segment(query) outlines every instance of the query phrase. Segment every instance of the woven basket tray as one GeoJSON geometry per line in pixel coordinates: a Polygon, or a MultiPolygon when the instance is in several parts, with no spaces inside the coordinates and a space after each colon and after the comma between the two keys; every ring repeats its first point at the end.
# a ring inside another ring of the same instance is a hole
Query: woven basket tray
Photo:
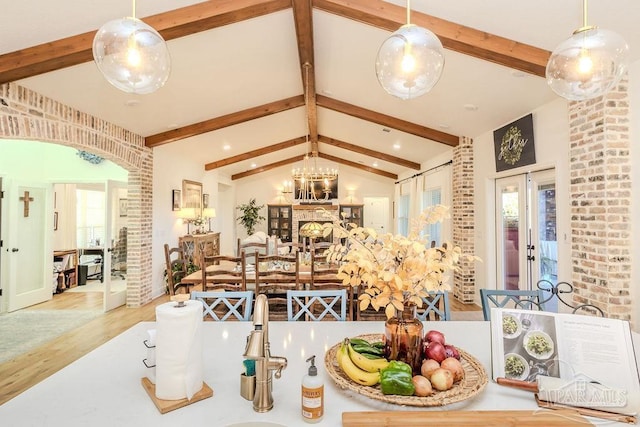
{"type": "MultiPolygon", "coordinates": [[[[488,381],[485,370],[478,360],[460,348],[456,346],[461,356],[461,362],[465,372],[465,378],[456,384],[450,389],[446,391],[437,391],[430,396],[425,397],[393,395],[386,395],[382,393],[379,386],[363,386],[351,381],[338,365],[336,358],[336,354],[342,342],[339,342],[327,351],[325,355],[325,369],[339,387],[343,389],[348,389],[370,398],[393,404],[422,407],[441,406],[458,402],[471,398],[483,390],[488,381]]],[[[371,342],[381,341],[382,335],[362,335],[358,338],[363,338],[371,342]]]]}

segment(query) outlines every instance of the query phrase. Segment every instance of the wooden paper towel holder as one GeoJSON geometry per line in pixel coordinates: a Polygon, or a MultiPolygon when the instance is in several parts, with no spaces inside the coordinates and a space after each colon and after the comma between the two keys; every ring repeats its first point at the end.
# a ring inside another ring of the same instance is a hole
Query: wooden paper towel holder
{"type": "Polygon", "coordinates": [[[189,405],[198,401],[200,401],[213,396],[213,391],[207,384],[203,382],[203,386],[201,390],[194,394],[190,400],[185,398],[177,400],[168,400],[158,399],[155,394],[155,385],[147,377],[143,377],[141,380],[142,385],[153,402],[161,414],[163,414],[189,405]]]}

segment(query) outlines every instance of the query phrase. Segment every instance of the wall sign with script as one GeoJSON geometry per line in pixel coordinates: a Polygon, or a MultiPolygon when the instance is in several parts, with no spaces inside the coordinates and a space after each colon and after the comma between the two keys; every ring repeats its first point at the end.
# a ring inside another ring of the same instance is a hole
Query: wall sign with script
{"type": "Polygon", "coordinates": [[[494,141],[496,168],[497,172],[536,163],[532,114],[529,114],[495,131],[494,132],[494,141]]]}

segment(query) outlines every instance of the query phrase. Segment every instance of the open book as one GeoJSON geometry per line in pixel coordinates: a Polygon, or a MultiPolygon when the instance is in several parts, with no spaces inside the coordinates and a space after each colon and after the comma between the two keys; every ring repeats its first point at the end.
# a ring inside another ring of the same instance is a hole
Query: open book
{"type": "Polygon", "coordinates": [[[635,416],[640,412],[640,382],[629,323],[622,320],[571,314],[564,314],[536,311],[494,308],[491,313],[492,359],[493,379],[504,378],[537,383],[538,397],[543,400],[567,405],[591,408],[635,416]]]}

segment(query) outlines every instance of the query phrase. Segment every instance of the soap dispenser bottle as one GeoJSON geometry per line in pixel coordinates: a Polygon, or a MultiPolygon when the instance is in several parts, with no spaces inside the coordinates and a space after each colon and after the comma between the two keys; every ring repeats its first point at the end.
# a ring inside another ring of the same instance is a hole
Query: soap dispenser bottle
{"type": "Polygon", "coordinates": [[[315,365],[315,354],[305,361],[310,363],[308,370],[308,374],[303,377],[302,381],[301,394],[302,414],[303,420],[309,423],[317,423],[323,418],[324,412],[324,384],[322,379],[317,374],[317,368],[315,365]]]}

